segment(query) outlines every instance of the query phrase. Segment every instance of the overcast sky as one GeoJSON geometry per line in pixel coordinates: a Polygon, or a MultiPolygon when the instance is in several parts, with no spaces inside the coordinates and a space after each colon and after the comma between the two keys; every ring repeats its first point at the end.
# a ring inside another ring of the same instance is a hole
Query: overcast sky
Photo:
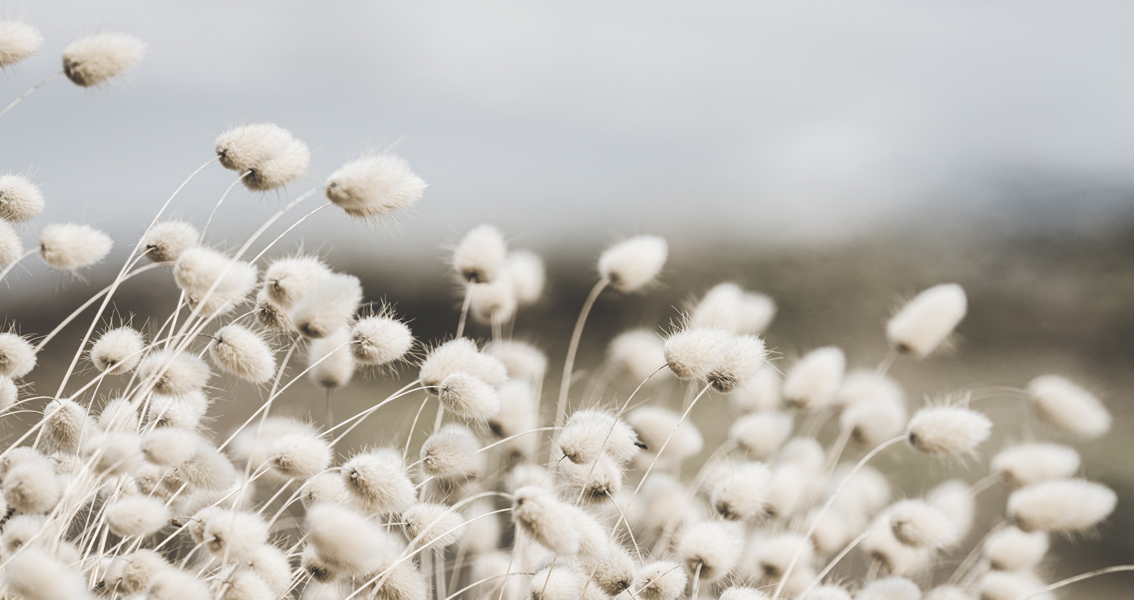
{"type": "MultiPolygon", "coordinates": [[[[522,242],[536,246],[640,231],[774,240],[817,239],[853,235],[893,222],[993,212],[1025,202],[998,187],[1007,176],[1125,186],[1134,179],[1134,2],[939,0],[672,2],[668,1],[474,2],[285,1],[7,0],[3,11],[41,27],[47,40],[36,58],[0,76],[0,105],[58,69],[60,49],[73,38],[94,30],[129,32],[147,41],[150,52],[126,81],[88,92],[58,79],[0,121],[0,171],[33,169],[50,200],[45,220],[87,220],[129,241],[182,179],[212,155],[213,138],[231,124],[269,120],[295,131],[314,150],[310,178],[290,191],[295,194],[320,183],[336,166],[369,148],[393,148],[431,185],[421,205],[396,236],[356,225],[329,211],[307,223],[309,245],[360,243],[431,249],[479,222],[496,222],[522,242]]],[[[234,175],[214,164],[186,189],[176,213],[202,221],[234,175]]],[[[241,192],[222,211],[218,237],[254,229],[278,200],[241,192]]],[[[1067,219],[1129,201],[1121,196],[1088,209],[1068,199],[1067,219]]]]}

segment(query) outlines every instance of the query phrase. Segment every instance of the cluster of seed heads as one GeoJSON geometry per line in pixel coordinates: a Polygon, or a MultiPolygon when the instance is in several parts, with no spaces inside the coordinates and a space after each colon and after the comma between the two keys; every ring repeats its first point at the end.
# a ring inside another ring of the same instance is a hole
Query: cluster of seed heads
{"type": "MultiPolygon", "coordinates": [[[[630,330],[612,338],[606,357],[585,357],[595,373],[579,382],[573,367],[589,309],[607,291],[622,295],[648,291],[664,270],[669,249],[662,238],[641,235],[613,244],[597,260],[597,280],[571,337],[556,406],[541,406],[548,359],[539,348],[510,335],[517,311],[541,299],[546,274],[538,255],[510,248],[500,230],[486,225],[469,231],[452,250],[452,270],[464,293],[459,330],[453,338],[424,345],[390,307],[368,304],[360,280],[307,253],[280,257],[248,252],[267,226],[230,252],[205,242],[207,227],[163,218],[172,196],[134,246],[113,282],[48,334],[0,332],[0,418],[31,411],[40,415],[29,429],[8,433],[0,461],[0,597],[36,600],[139,598],[159,600],[381,599],[673,600],[681,598],[842,600],[1019,600],[1048,597],[1071,581],[1044,583],[1051,538],[1094,529],[1116,509],[1116,494],[1107,487],[1080,477],[1080,455],[1062,440],[1098,437],[1110,429],[1110,414],[1096,396],[1059,375],[1043,375],[1007,395],[1020,397],[1042,424],[1019,434],[1057,439],[1005,447],[988,461],[988,476],[973,483],[954,478],[920,490],[899,490],[870,462],[881,453],[921,453],[948,466],[975,459],[994,427],[967,393],[912,406],[888,371],[896,360],[931,360],[967,313],[967,295],[954,283],[930,287],[903,305],[884,328],[892,350],[876,370],[849,370],[843,349],[818,347],[787,365],[770,362],[764,333],[777,312],[772,299],[728,282],[708,290],[669,331],[630,330]],[[101,326],[115,294],[135,273],[164,268],[181,294],[171,313],[142,332],[125,321],[101,326]],[[339,448],[342,438],[374,413],[438,405],[433,431],[412,456],[413,427],[399,439],[374,439],[363,449],[339,448]],[[418,376],[361,413],[335,421],[332,391],[348,385],[359,370],[390,377],[400,363],[418,376]],[[54,382],[33,379],[38,359],[61,328],[92,306],[99,307],[53,396],[28,394],[54,382]],[[264,391],[249,421],[220,435],[210,430],[217,379],[244,380],[264,391]],[[326,415],[302,421],[273,414],[292,384],[304,378],[326,391],[326,415]],[[728,424],[693,419],[695,406],[727,401],[738,416],[728,424]],[[996,484],[1010,490],[1005,507],[980,498],[996,484]],[[719,428],[725,443],[709,452],[701,428],[719,428]],[[481,325],[487,344],[465,335],[467,315],[481,325]],[[978,512],[1000,516],[993,528],[974,532],[978,512]]],[[[318,192],[353,219],[392,219],[419,201],[427,186],[400,157],[373,152],[350,162],[270,216],[269,225],[318,192]]],[[[236,126],[218,137],[214,157],[251,191],[282,190],[305,174],[308,147],[276,124],[236,126]]],[[[64,53],[64,74],[80,86],[98,85],[134,64],[143,46],[128,35],[98,34],[74,42],[64,53]]],[[[43,226],[37,251],[49,265],[70,272],[105,259],[111,238],[82,223],[43,226]]],[[[17,228],[41,213],[45,197],[27,176],[0,177],[0,264],[9,269],[24,256],[17,228]]],[[[42,38],[30,25],[0,21],[0,68],[35,53],[42,38]]]]}

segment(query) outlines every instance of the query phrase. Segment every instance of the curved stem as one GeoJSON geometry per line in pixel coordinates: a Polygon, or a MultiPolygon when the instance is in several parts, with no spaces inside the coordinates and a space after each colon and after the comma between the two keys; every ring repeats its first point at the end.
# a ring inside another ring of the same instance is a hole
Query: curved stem
{"type": "MultiPolygon", "coordinates": [[[[588,316],[598,296],[608,284],[609,280],[603,278],[595,284],[584,303],[577,320],[570,342],[563,370],[556,409],[556,414],[553,425],[561,428],[565,414],[574,363],[582,333],[588,316]]],[[[549,460],[554,460],[554,450],[555,444],[553,439],[549,460]]]]}
{"type": "Polygon", "coordinates": [[[799,597],[805,599],[813,589],[818,586],[830,571],[848,554],[872,532],[872,529],[869,527],[847,545],[838,555],[834,557],[818,575],[799,597]]]}
{"type": "Polygon", "coordinates": [[[463,337],[464,331],[466,325],[468,313],[471,305],[471,300],[472,296],[471,292],[473,283],[466,283],[466,289],[461,311],[456,337],[459,338],[463,337]]]}
{"type": "Polygon", "coordinates": [[[28,90],[23,94],[17,98],[1,111],[0,109],[0,119],[17,105],[36,91],[50,82],[64,74],[64,72],[60,71],[37,84],[28,90]]]}
{"type": "Polygon", "coordinates": [[[280,234],[254,257],[249,263],[254,264],[278,242],[288,233],[314,214],[331,205],[330,201],[314,209],[299,219],[280,234]]]}
{"type": "Polygon", "coordinates": [[[1134,565],[1119,565],[1099,569],[1068,578],[1033,591],[1017,598],[1016,600],[1027,600],[1080,581],[1090,579],[1102,575],[1118,572],[1134,571],[1134,565]]]}
{"type": "Polygon", "coordinates": [[[241,182],[251,171],[246,171],[234,181],[226,190],[214,207],[204,227],[201,232],[199,239],[203,242],[206,234],[219,209],[227,197],[237,184],[241,182]]]}
{"type": "Polygon", "coordinates": [[[6,266],[4,268],[0,273],[0,280],[2,280],[19,262],[37,252],[37,248],[33,247],[19,256],[6,266]]]}

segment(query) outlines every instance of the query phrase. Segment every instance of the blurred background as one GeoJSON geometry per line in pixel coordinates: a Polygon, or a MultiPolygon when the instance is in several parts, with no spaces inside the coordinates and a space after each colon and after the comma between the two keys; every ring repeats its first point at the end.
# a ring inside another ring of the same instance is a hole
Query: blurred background
{"type": "MultiPolygon", "coordinates": [[[[498,225],[516,246],[538,251],[548,262],[548,299],[518,317],[515,335],[538,343],[560,365],[576,312],[594,279],[593,261],[607,242],[632,233],[658,233],[670,240],[672,257],[661,286],[637,297],[602,296],[584,338],[580,369],[594,369],[609,338],[630,326],[662,327],[678,316],[679,307],[725,279],[773,296],[781,309],[767,336],[786,364],[810,348],[835,343],[847,350],[851,367],[873,367],[886,352],[881,326],[900,299],[937,282],[956,281],[971,295],[956,353],[924,362],[899,361],[892,370],[915,404],[948,392],[1024,383],[1043,372],[1067,375],[1100,394],[1116,416],[1115,432],[1082,446],[1086,474],[1119,490],[1118,513],[1096,535],[1059,541],[1063,561],[1048,566],[1053,577],[1134,559],[1134,467],[1130,458],[1134,419],[1129,393],[1134,384],[1134,38],[1134,5],[1128,2],[974,1],[626,2],[327,2],[271,1],[15,0],[2,11],[40,27],[47,41],[36,57],[0,75],[0,105],[58,70],[61,48],[78,35],[100,30],[132,33],[149,43],[149,54],[127,79],[92,91],[54,80],[0,121],[0,172],[30,170],[48,197],[48,209],[25,231],[28,242],[49,221],[78,220],[104,228],[118,241],[113,261],[77,275],[49,271],[33,257],[0,285],[0,316],[24,333],[43,333],[108,282],[156,210],[189,173],[211,158],[214,137],[232,125],[270,120],[290,129],[314,150],[309,178],[287,190],[288,198],[318,185],[335,167],[371,148],[399,153],[430,185],[422,202],[396,225],[366,227],[331,209],[312,216],[277,246],[282,254],[301,247],[364,279],[368,298],[393,301],[423,341],[439,339],[455,330],[460,297],[446,266],[446,247],[480,222],[498,225]]],[[[236,190],[221,209],[208,241],[237,247],[286,197],[236,190]]],[[[116,312],[143,320],[166,314],[177,296],[168,271],[139,277],[117,295],[116,312]]],[[[235,175],[211,164],[175,200],[172,213],[201,224],[235,175]]],[[[1017,419],[1019,400],[1002,396],[984,405],[1001,427],[985,453],[1038,434],[1017,419]]],[[[226,420],[250,415],[263,391],[230,386],[218,395],[226,420]]],[[[1129,580],[1119,576],[1083,584],[1065,597],[1128,598],[1129,580]]],[[[45,357],[40,380],[56,381],[87,323],[53,342],[64,357],[45,357]]],[[[371,404],[390,383],[379,379],[353,385],[339,401],[357,408],[371,404]]],[[[297,384],[287,410],[321,412],[322,392],[297,384]]],[[[724,401],[698,408],[705,432],[721,430],[730,417],[724,401]]],[[[354,443],[406,428],[412,412],[387,418],[354,443]]],[[[983,468],[977,462],[960,469],[975,481],[983,468]]],[[[909,472],[908,452],[888,463],[909,472]]],[[[909,481],[906,494],[918,494],[923,483],[909,481]]]]}

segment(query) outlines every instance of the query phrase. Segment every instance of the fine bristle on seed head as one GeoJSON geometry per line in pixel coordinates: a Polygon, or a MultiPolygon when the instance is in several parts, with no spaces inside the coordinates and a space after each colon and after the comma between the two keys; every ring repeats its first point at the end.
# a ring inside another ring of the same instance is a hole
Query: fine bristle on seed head
{"type": "MultiPolygon", "coordinates": [[[[20,174],[0,175],[0,220],[16,223],[26,222],[38,216],[43,210],[45,203],[43,195],[39,188],[27,176],[20,174]]],[[[0,21],[0,68],[4,67],[5,42],[4,35],[4,27],[12,22],[0,21]]]]}
{"type": "Polygon", "coordinates": [[[39,244],[40,255],[47,264],[57,268],[71,270],[91,265],[100,261],[109,253],[113,245],[112,239],[106,234],[88,225],[73,223],[48,224],[40,233],[39,244]]]}
{"type": "Polygon", "coordinates": [[[200,238],[200,234],[194,226],[186,222],[180,221],[164,221],[154,225],[141,241],[147,258],[154,262],[175,262],[184,251],[198,245],[200,238]]]}
{"type": "Polygon", "coordinates": [[[324,278],[298,300],[292,308],[289,316],[296,329],[306,337],[314,339],[323,338],[348,325],[349,320],[354,316],[363,298],[361,283],[357,277],[343,274],[333,274],[324,278]]]}
{"type": "Polygon", "coordinates": [[[910,419],[907,429],[907,439],[912,447],[924,453],[932,455],[955,455],[973,452],[977,446],[988,438],[991,432],[991,422],[984,414],[959,406],[937,406],[921,409],[910,419]]]}
{"type": "Polygon", "coordinates": [[[785,401],[790,405],[804,410],[811,411],[825,407],[833,402],[843,377],[846,363],[844,354],[840,348],[829,346],[813,350],[800,359],[785,376],[782,391],[785,401]]]}
{"type": "Polygon", "coordinates": [[[1097,438],[1110,430],[1112,418],[1109,412],[1099,399],[1094,395],[1063,377],[1051,375],[1034,378],[1029,384],[1027,390],[1036,413],[1047,423],[1061,430],[1087,438],[1097,438]]]}
{"type": "Polygon", "coordinates": [[[452,265],[460,280],[470,284],[482,284],[491,283],[498,278],[504,267],[507,254],[507,246],[502,234],[492,225],[482,225],[470,230],[460,241],[453,251],[452,265]]]}
{"type": "Polygon", "coordinates": [[[413,347],[414,339],[409,327],[404,323],[389,316],[379,315],[365,318],[356,322],[351,330],[352,340],[351,350],[357,363],[361,365],[374,366],[385,365],[400,359],[413,347]]]}
{"type": "Polygon", "coordinates": [[[410,169],[408,162],[399,157],[388,154],[372,153],[347,163],[331,174],[325,182],[326,197],[352,217],[367,220],[380,219],[409,208],[418,202],[428,185],[410,169]]]}
{"type": "Polygon", "coordinates": [[[958,284],[942,284],[924,290],[899,310],[887,323],[886,332],[891,345],[900,352],[909,354],[921,358],[930,354],[945,341],[964,317],[967,310],[967,300],[964,290],[958,284]]]}
{"type": "Polygon", "coordinates": [[[664,356],[668,367],[680,379],[687,380],[706,381],[713,371],[722,365],[726,352],[731,348],[732,336],[727,331],[713,328],[693,328],[679,331],[669,336],[664,343],[664,356]]]}
{"type": "Polygon", "coordinates": [[[605,250],[598,261],[598,270],[601,277],[614,289],[621,292],[634,292],[652,283],[660,273],[665,264],[668,254],[668,245],[662,237],[648,235],[640,235],[617,243],[605,250]]]}
{"type": "Polygon", "coordinates": [[[1114,491],[1104,485],[1079,479],[1065,479],[1044,482],[1023,488],[1012,493],[1008,500],[1008,514],[1022,531],[1073,532],[1093,527],[1112,513],[1117,503],[1117,497],[1114,491]]]}
{"type": "Polygon", "coordinates": [[[121,327],[107,331],[101,335],[90,350],[90,357],[91,361],[99,371],[117,375],[126,373],[134,369],[140,363],[145,345],[145,340],[141,333],[129,327],[121,327]]]}
{"type": "Polygon", "coordinates": [[[14,333],[3,331],[0,335],[0,376],[17,379],[24,377],[35,367],[37,358],[35,349],[29,341],[14,333]]]}
{"type": "Polygon", "coordinates": [[[38,29],[31,25],[20,21],[10,20],[0,20],[0,70],[23,61],[35,53],[41,47],[43,40],[42,35],[38,29]]]}
{"type": "Polygon", "coordinates": [[[260,336],[243,326],[236,324],[229,324],[213,333],[213,340],[209,346],[209,353],[215,365],[222,371],[253,383],[266,383],[275,373],[275,359],[273,351],[260,336]]]}
{"type": "Polygon", "coordinates": [[[67,77],[75,84],[84,87],[95,86],[120,75],[140,61],[146,50],[146,45],[134,36],[118,33],[98,33],[78,38],[63,49],[63,69],[67,77]]]}

